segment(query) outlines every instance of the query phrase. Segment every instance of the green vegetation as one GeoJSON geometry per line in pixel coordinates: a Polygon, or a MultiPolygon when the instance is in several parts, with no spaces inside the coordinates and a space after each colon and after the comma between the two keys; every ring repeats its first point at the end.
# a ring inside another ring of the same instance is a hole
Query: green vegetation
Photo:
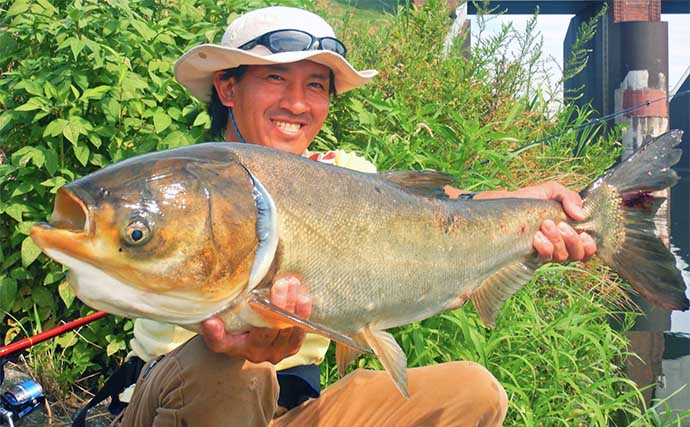
{"type": "MultiPolygon", "coordinates": [[[[64,183],[116,161],[145,152],[204,141],[209,119],[202,106],[172,79],[172,63],[186,48],[199,43],[219,40],[229,9],[234,15],[263,4],[241,0],[109,1],[0,1],[0,148],[7,156],[0,169],[0,333],[6,343],[88,313],[89,309],[75,300],[65,280],[65,269],[42,256],[27,236],[30,225],[49,216],[55,191],[64,183]]],[[[601,139],[594,130],[569,133],[516,155],[510,152],[524,143],[583,123],[591,112],[562,106],[552,111],[552,97],[532,78],[541,64],[539,44],[531,26],[521,32],[507,27],[497,34],[479,33],[471,55],[464,56],[457,46],[447,58],[440,53],[449,22],[443,7],[433,2],[421,11],[402,9],[395,15],[378,15],[374,21],[354,15],[349,8],[315,7],[336,14],[328,17],[350,49],[352,62],[359,68],[376,68],[382,73],[372,85],[336,98],[326,127],[314,147],[356,150],[376,162],[381,170],[431,168],[455,174],[459,187],[473,190],[515,187],[551,179],[580,188],[613,163],[619,152],[615,134],[601,139]],[[509,39],[521,40],[520,52],[513,56],[505,46],[509,39]]],[[[674,425],[641,408],[640,392],[625,376],[621,367],[628,354],[626,337],[608,325],[610,314],[622,312],[614,291],[620,284],[595,263],[587,267],[551,265],[540,269],[539,277],[506,304],[493,331],[483,328],[470,305],[395,331],[413,366],[460,359],[477,361],[488,367],[507,389],[511,402],[507,426],[543,426],[674,425]]],[[[77,379],[100,369],[111,369],[123,359],[132,321],[112,316],[31,350],[32,364],[52,393],[66,393],[77,379]]],[[[325,383],[335,381],[334,358],[331,354],[321,370],[325,383]]],[[[379,362],[364,358],[358,366],[377,367],[379,362]]],[[[623,313],[624,325],[630,325],[635,314],[623,313]]]]}

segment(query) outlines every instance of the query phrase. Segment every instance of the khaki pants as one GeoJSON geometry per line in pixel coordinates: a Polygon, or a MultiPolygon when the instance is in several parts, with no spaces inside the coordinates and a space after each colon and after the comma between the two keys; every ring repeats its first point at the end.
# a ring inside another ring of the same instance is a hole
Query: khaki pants
{"type": "Polygon", "coordinates": [[[408,385],[411,398],[406,401],[399,393],[386,373],[382,371],[357,370],[326,389],[318,399],[312,399],[274,419],[279,389],[273,367],[270,363],[255,364],[242,359],[216,354],[207,349],[201,338],[197,336],[172,352],[150,369],[146,366],[137,382],[135,393],[123,417],[123,426],[128,427],[207,427],[227,426],[234,427],[402,427],[501,426],[507,410],[507,396],[503,388],[489,372],[480,365],[470,362],[456,362],[408,370],[408,385]]]}

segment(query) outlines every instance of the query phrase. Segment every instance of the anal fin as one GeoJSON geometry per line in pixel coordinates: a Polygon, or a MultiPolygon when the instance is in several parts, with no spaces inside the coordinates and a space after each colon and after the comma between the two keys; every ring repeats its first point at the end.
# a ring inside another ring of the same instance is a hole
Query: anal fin
{"type": "Polygon", "coordinates": [[[375,354],[379,359],[387,372],[391,375],[394,383],[403,396],[407,399],[410,397],[407,388],[407,362],[406,357],[403,351],[390,333],[381,330],[377,330],[368,325],[361,332],[362,337],[373,350],[375,354]]]}
{"type": "MultiPolygon", "coordinates": [[[[273,328],[280,329],[295,327],[326,337],[359,353],[372,353],[371,349],[364,347],[348,336],[342,333],[302,318],[271,303],[268,298],[258,293],[253,293],[247,304],[254,314],[258,314],[266,325],[273,328]]],[[[241,314],[246,318],[251,319],[252,315],[246,312],[241,314]]]]}
{"type": "Polygon", "coordinates": [[[482,321],[488,327],[494,327],[496,317],[504,301],[517,292],[520,288],[531,280],[538,265],[536,259],[532,261],[518,262],[504,267],[484,280],[477,290],[472,294],[470,298],[482,321]]]}

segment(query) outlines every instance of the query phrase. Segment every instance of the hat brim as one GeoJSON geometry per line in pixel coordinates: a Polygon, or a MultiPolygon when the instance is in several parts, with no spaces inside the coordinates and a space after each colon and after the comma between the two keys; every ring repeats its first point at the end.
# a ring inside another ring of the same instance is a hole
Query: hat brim
{"type": "Polygon", "coordinates": [[[287,52],[265,55],[260,55],[249,51],[212,44],[204,44],[192,48],[179,58],[174,67],[175,78],[190,91],[193,96],[204,102],[210,101],[214,75],[217,71],[237,67],[241,65],[265,65],[290,63],[307,60],[329,67],[334,72],[336,93],[340,94],[364,85],[379,73],[375,70],[356,71],[345,58],[334,52],[323,50],[316,50],[287,52]]]}

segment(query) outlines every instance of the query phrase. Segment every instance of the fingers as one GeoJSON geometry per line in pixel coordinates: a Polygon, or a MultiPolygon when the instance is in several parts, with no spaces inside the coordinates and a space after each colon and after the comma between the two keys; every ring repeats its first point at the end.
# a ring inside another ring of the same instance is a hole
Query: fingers
{"type": "Polygon", "coordinates": [[[593,238],[588,234],[583,232],[578,234],[571,226],[566,223],[559,223],[557,227],[554,222],[550,220],[545,220],[542,224],[541,230],[536,233],[533,239],[533,246],[537,251],[541,260],[548,262],[549,261],[561,262],[568,261],[579,261],[589,259],[596,251],[596,244],[593,238]]]}
{"type": "Polygon", "coordinates": [[[294,313],[298,316],[307,319],[310,317],[312,310],[312,300],[307,291],[304,287],[300,286],[298,291],[297,300],[295,307],[294,313]]]}
{"type": "Polygon", "coordinates": [[[230,334],[226,333],[223,322],[219,317],[213,317],[201,323],[201,334],[207,347],[212,351],[218,353],[224,353],[230,355],[242,355],[242,350],[246,345],[248,337],[248,333],[234,334],[230,334]]]}
{"type": "Polygon", "coordinates": [[[587,260],[593,256],[597,250],[596,243],[592,237],[587,232],[583,232],[578,235],[582,241],[584,250],[584,256],[583,260],[587,260]]]}
{"type": "Polygon", "coordinates": [[[562,262],[568,260],[568,250],[559,230],[553,221],[549,220],[545,220],[542,224],[541,231],[547,240],[551,243],[552,249],[550,253],[544,252],[546,253],[539,252],[539,255],[545,260],[550,260],[558,262],[562,262]]]}
{"type": "MultiPolygon", "coordinates": [[[[275,364],[288,357],[298,352],[304,340],[305,332],[298,328],[289,328],[280,330],[268,328],[252,328],[247,332],[239,334],[230,334],[225,331],[223,322],[220,318],[214,317],[202,322],[202,335],[207,346],[211,351],[242,357],[252,362],[257,363],[268,361],[275,364]]],[[[312,306],[311,299],[305,287],[301,285],[301,277],[293,274],[286,274],[276,278],[271,288],[271,302],[276,306],[305,318],[311,316],[312,306]]]]}
{"type": "Polygon", "coordinates": [[[537,231],[534,236],[533,241],[533,246],[536,250],[539,256],[539,259],[543,262],[550,262],[552,259],[554,247],[550,240],[540,231],[537,231]]]}
{"type": "Polygon", "coordinates": [[[566,260],[582,260],[585,254],[584,247],[579,235],[571,226],[563,222],[560,222],[557,227],[566,248],[566,260]]]}
{"type": "Polygon", "coordinates": [[[583,205],[583,201],[578,192],[573,191],[558,183],[554,182],[543,183],[545,190],[547,199],[560,201],[566,214],[571,218],[577,221],[582,221],[588,217],[582,207],[583,205]]]}

